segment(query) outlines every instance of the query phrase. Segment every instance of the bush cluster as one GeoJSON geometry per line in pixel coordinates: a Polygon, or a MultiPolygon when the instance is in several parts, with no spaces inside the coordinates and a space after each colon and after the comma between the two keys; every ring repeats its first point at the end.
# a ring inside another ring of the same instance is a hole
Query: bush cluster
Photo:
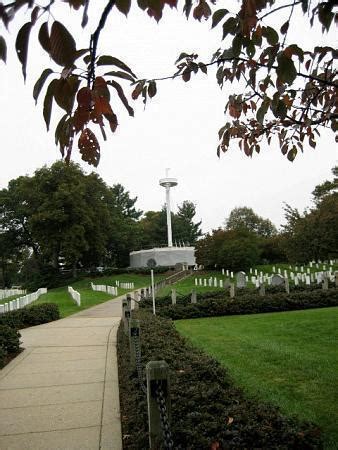
{"type": "Polygon", "coordinates": [[[60,318],[59,308],[56,304],[48,303],[44,303],[42,304],[29,306],[16,310],[5,313],[0,315],[0,325],[7,325],[15,329],[19,329],[37,325],[45,323],[56,320],[60,318]]]}
{"type": "Polygon", "coordinates": [[[5,365],[6,357],[12,354],[18,353],[20,349],[20,333],[16,330],[7,325],[0,325],[0,369],[5,365]]]}
{"type": "MultiPolygon", "coordinates": [[[[317,427],[282,416],[276,408],[245,398],[244,394],[234,385],[227,372],[217,361],[190,345],[175,329],[171,321],[151,314],[144,310],[140,310],[133,316],[141,320],[141,338],[142,368],[149,360],[165,360],[170,368],[172,419],[171,427],[174,441],[174,448],[179,449],[250,449],[256,448],[267,449],[322,449],[320,433],[317,427]]],[[[124,449],[134,450],[148,448],[148,424],[146,399],[139,386],[136,370],[131,370],[129,362],[129,343],[120,326],[118,333],[118,355],[121,411],[124,449]]]]}
{"type": "Polygon", "coordinates": [[[60,318],[59,307],[55,304],[43,303],[45,304],[33,305],[5,313],[0,315],[0,369],[6,364],[6,358],[15,356],[20,350],[20,334],[17,330],[24,328],[49,322],[60,318]]]}
{"type": "Polygon", "coordinates": [[[162,316],[175,320],[216,316],[220,316],[272,312],[299,310],[334,306],[338,306],[338,289],[333,288],[328,290],[298,291],[290,292],[290,294],[277,292],[278,293],[267,293],[263,298],[257,293],[243,293],[237,296],[233,299],[223,296],[215,295],[208,299],[204,298],[195,304],[187,303],[187,302],[175,305],[161,306],[161,302],[157,302],[157,313],[162,316]]]}
{"type": "MultiPolygon", "coordinates": [[[[101,275],[107,276],[124,274],[149,275],[150,273],[150,269],[149,267],[145,267],[133,268],[130,267],[126,268],[109,268],[105,269],[102,273],[97,272],[97,276],[103,276],[101,275]]],[[[160,274],[165,273],[171,271],[173,271],[173,268],[168,266],[158,266],[160,267],[155,267],[153,268],[154,274],[160,274]]]]}

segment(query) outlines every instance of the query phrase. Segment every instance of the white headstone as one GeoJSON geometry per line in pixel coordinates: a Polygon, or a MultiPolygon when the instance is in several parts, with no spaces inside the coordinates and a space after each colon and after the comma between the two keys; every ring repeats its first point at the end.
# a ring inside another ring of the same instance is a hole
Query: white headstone
{"type": "Polygon", "coordinates": [[[237,286],[238,288],[242,288],[246,287],[246,276],[245,272],[241,271],[236,274],[236,280],[237,286]]]}

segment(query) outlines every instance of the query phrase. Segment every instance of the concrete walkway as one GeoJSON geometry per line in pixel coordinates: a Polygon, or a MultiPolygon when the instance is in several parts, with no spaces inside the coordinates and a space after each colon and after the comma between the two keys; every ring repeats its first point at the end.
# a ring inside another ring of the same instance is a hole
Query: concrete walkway
{"type": "Polygon", "coordinates": [[[23,352],[0,372],[0,450],[87,450],[118,450],[122,449],[116,346],[116,334],[121,316],[121,297],[60,320],[46,324],[22,330],[23,352]]]}

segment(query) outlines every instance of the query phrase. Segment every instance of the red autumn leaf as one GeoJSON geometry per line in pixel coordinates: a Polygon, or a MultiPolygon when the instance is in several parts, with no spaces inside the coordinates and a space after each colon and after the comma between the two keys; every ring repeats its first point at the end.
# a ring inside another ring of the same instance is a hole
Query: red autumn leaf
{"type": "Polygon", "coordinates": [[[100,159],[100,147],[96,137],[94,133],[88,128],[85,128],[82,132],[79,139],[78,144],[79,149],[82,156],[82,159],[88,163],[97,167],[100,159]]]}
{"type": "Polygon", "coordinates": [[[80,107],[83,107],[88,109],[89,110],[91,108],[92,104],[92,91],[88,87],[84,87],[80,89],[77,94],[77,100],[80,107]]]}
{"type": "Polygon", "coordinates": [[[79,106],[74,113],[73,118],[73,125],[75,129],[76,132],[78,132],[89,122],[90,116],[90,112],[88,108],[83,107],[79,106]]]}
{"type": "Polygon", "coordinates": [[[95,104],[94,105],[94,113],[99,116],[101,115],[113,113],[109,102],[107,98],[103,97],[95,97],[94,100],[95,104]]]}

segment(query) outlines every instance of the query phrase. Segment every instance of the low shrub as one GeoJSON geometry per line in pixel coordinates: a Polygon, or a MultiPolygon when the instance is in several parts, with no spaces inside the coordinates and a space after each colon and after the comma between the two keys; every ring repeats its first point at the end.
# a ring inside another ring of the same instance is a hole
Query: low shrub
{"type": "Polygon", "coordinates": [[[162,316],[170,318],[174,320],[205,317],[272,312],[299,310],[334,306],[338,306],[338,289],[334,288],[328,290],[298,291],[287,293],[267,293],[263,298],[257,293],[245,294],[237,296],[233,299],[228,298],[224,296],[215,295],[208,299],[199,300],[196,304],[186,303],[166,306],[162,306],[160,302],[157,302],[157,313],[162,316]]]}
{"type": "Polygon", "coordinates": [[[0,347],[0,369],[2,369],[4,367],[6,360],[7,353],[5,349],[1,346],[0,347]]]}
{"type": "MultiPolygon", "coordinates": [[[[149,360],[164,360],[169,364],[170,372],[172,423],[171,427],[175,449],[252,449],[256,448],[267,449],[322,449],[320,430],[313,425],[301,423],[293,419],[282,416],[276,408],[245,398],[244,394],[234,385],[227,372],[217,361],[190,345],[175,329],[171,321],[151,314],[144,310],[140,310],[133,316],[141,321],[141,357],[142,368],[149,360]]],[[[118,333],[118,356],[121,412],[124,449],[134,450],[148,448],[148,426],[146,398],[139,387],[136,369],[131,371],[129,361],[129,342],[120,325],[118,333]]]]}
{"type": "Polygon", "coordinates": [[[7,325],[0,325],[0,348],[3,348],[7,354],[13,353],[17,353],[19,350],[20,346],[20,342],[19,338],[21,337],[20,333],[16,330],[7,325]]]}
{"type": "Polygon", "coordinates": [[[12,328],[17,329],[24,328],[45,323],[59,319],[60,315],[58,305],[50,303],[44,303],[42,304],[29,306],[16,310],[5,313],[0,315],[0,325],[7,325],[12,328]]]}
{"type": "MultiPolygon", "coordinates": [[[[108,276],[125,274],[146,275],[150,276],[150,268],[146,267],[141,267],[135,268],[130,267],[126,268],[107,268],[102,271],[104,272],[97,272],[97,276],[103,276],[101,275],[108,276]]],[[[167,266],[158,266],[160,267],[155,267],[153,268],[154,274],[162,274],[168,272],[174,272],[174,268],[167,266]]]]}

